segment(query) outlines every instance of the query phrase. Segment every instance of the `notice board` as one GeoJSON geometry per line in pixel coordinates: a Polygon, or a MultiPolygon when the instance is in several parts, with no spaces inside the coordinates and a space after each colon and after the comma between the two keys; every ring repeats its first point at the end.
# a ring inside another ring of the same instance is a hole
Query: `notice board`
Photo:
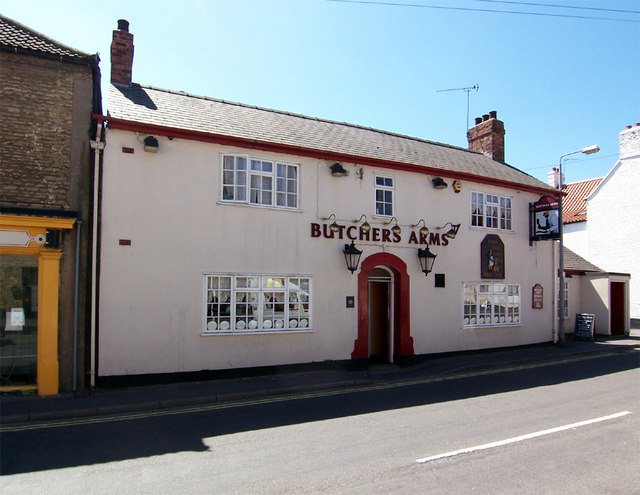
{"type": "Polygon", "coordinates": [[[584,339],[593,340],[595,337],[595,315],[591,314],[576,314],[574,339],[584,339]]]}

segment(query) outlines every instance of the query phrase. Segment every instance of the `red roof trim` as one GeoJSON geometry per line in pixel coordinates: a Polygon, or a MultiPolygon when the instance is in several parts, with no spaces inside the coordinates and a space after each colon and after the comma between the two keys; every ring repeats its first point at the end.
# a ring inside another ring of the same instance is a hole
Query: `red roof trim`
{"type": "Polygon", "coordinates": [[[437,168],[347,154],[251,139],[216,134],[126,120],[100,115],[93,115],[100,122],[106,122],[109,128],[128,131],[155,134],[189,140],[227,145],[287,154],[293,154],[308,157],[328,160],[341,161],[381,168],[386,168],[430,175],[435,175],[453,179],[466,180],[484,184],[505,187],[528,192],[550,195],[554,192],[544,188],[526,185],[508,181],[501,181],[493,178],[461,172],[447,171],[437,168]]]}

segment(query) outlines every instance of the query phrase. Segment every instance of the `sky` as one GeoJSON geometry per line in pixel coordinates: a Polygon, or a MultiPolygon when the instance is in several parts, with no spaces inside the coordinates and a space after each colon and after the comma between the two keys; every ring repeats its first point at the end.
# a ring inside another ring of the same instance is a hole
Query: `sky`
{"type": "MultiPolygon", "coordinates": [[[[118,19],[128,19],[134,39],[133,81],[141,84],[370,127],[466,148],[467,123],[494,110],[505,124],[505,162],[546,182],[549,170],[558,165],[561,156],[596,143],[602,150],[594,155],[573,154],[562,161],[566,183],[606,176],[619,158],[619,132],[640,121],[640,0],[153,0],[139,0],[95,2],[75,0],[0,0],[0,13],[59,42],[85,52],[100,54],[103,88],[108,84],[110,72],[109,47],[118,19]]],[[[108,111],[108,100],[103,96],[103,108],[108,111]]]]}

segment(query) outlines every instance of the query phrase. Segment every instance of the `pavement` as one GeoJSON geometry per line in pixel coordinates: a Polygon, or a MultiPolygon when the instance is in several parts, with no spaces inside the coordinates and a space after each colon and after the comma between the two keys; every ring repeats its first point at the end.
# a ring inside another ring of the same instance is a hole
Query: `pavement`
{"type": "Polygon", "coordinates": [[[593,357],[603,354],[636,352],[640,368],[640,329],[632,329],[630,336],[618,337],[598,336],[595,341],[574,340],[570,334],[563,344],[539,344],[506,349],[473,351],[431,356],[412,366],[400,367],[392,364],[370,365],[367,370],[354,371],[331,369],[326,369],[228,379],[224,379],[163,385],[97,389],[81,394],[65,394],[43,397],[4,394],[0,396],[0,424],[4,425],[131,413],[245,400],[342,388],[361,387],[412,380],[433,378],[480,371],[541,363],[593,357]]]}

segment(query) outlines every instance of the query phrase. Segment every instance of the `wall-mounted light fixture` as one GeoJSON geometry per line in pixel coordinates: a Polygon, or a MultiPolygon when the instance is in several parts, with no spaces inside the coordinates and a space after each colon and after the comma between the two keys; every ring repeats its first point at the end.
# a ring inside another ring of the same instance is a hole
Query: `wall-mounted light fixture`
{"type": "Polygon", "coordinates": [[[337,222],[335,214],[330,214],[330,216],[328,217],[323,217],[322,220],[330,220],[332,217],[334,221],[329,225],[329,229],[333,232],[338,232],[339,230],[339,226],[337,222]]]}
{"type": "Polygon", "coordinates": [[[391,229],[391,230],[394,234],[399,235],[401,234],[401,228],[398,224],[397,218],[395,216],[387,222],[383,223],[386,225],[388,225],[395,220],[395,224],[391,229]]]}
{"type": "Polygon", "coordinates": [[[432,178],[433,187],[437,189],[443,189],[448,187],[448,184],[444,181],[442,177],[437,177],[433,179],[432,178]]]}
{"type": "Polygon", "coordinates": [[[426,226],[424,219],[420,219],[416,224],[412,224],[411,226],[412,228],[417,227],[421,222],[423,226],[420,228],[419,233],[422,235],[420,236],[425,236],[429,233],[429,229],[426,226]]]}
{"type": "Polygon", "coordinates": [[[359,223],[364,217],[364,221],[360,227],[364,232],[369,232],[371,229],[371,227],[367,220],[366,214],[362,214],[360,218],[358,219],[353,220],[354,223],[359,223]]]}
{"type": "Polygon", "coordinates": [[[452,224],[451,222],[447,222],[444,226],[440,227],[437,227],[438,230],[444,230],[448,224],[451,227],[444,235],[452,239],[454,239],[455,238],[457,234],[461,224],[452,224]]]}
{"type": "Polygon", "coordinates": [[[350,244],[345,244],[343,252],[348,270],[353,274],[357,270],[362,251],[356,248],[353,239],[350,244]]]}
{"type": "Polygon", "coordinates": [[[425,249],[418,248],[418,256],[422,272],[424,272],[426,276],[432,271],[435,259],[437,255],[432,253],[427,246],[425,249]]]}
{"type": "Polygon", "coordinates": [[[143,140],[144,146],[144,151],[147,152],[155,153],[158,151],[159,145],[157,138],[153,136],[148,136],[143,140]]]}
{"type": "Polygon", "coordinates": [[[346,176],[349,174],[348,173],[343,167],[340,163],[334,163],[334,164],[330,166],[331,171],[331,175],[335,177],[341,177],[346,176]]]}

